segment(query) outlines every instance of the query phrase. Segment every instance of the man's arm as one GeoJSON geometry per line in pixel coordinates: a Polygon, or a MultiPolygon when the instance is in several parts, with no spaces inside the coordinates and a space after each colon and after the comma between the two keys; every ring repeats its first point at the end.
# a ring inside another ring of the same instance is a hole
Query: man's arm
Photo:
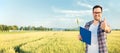
{"type": "Polygon", "coordinates": [[[105,18],[104,20],[101,24],[101,28],[107,33],[110,33],[111,31],[111,29],[109,25],[107,23],[105,18]]]}

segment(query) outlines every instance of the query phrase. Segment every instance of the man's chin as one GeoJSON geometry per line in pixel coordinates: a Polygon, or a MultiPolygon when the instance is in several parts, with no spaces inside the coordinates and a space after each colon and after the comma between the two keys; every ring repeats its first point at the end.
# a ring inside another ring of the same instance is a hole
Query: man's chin
{"type": "Polygon", "coordinates": [[[100,21],[100,19],[95,19],[96,21],[100,21]]]}

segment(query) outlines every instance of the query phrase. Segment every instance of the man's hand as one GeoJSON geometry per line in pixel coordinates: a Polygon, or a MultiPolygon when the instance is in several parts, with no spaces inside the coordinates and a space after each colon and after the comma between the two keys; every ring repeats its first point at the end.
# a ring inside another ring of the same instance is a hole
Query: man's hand
{"type": "Polygon", "coordinates": [[[102,21],[100,28],[101,26],[101,30],[102,28],[104,31],[107,26],[106,19],[104,17],[103,23],[102,21]]]}
{"type": "Polygon", "coordinates": [[[102,21],[100,28],[101,26],[101,30],[102,28],[105,32],[109,33],[111,31],[109,25],[108,27],[105,17],[103,21],[103,23],[102,21]]]}
{"type": "Polygon", "coordinates": [[[81,40],[82,40],[82,39],[81,35],[78,35],[78,39],[81,40]]]}

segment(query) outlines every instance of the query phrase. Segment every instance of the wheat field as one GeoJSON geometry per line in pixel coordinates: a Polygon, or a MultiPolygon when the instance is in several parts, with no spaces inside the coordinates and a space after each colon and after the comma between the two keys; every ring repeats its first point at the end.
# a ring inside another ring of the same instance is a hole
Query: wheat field
{"type": "MultiPolygon", "coordinates": [[[[85,43],[82,42],[78,40],[78,36],[79,32],[77,31],[41,31],[37,32],[0,32],[0,53],[85,53],[85,43]]],[[[112,31],[109,35],[108,33],[107,40],[108,52],[111,53],[120,53],[120,47],[119,49],[120,43],[120,31],[112,31]]]]}

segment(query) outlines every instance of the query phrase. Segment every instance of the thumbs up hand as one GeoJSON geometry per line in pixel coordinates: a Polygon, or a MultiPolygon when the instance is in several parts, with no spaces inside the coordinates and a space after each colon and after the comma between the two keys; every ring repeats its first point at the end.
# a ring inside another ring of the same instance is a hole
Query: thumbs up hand
{"type": "Polygon", "coordinates": [[[106,18],[104,18],[103,23],[102,21],[100,28],[101,26],[101,29],[105,30],[107,23],[106,22],[106,18]]]}
{"type": "Polygon", "coordinates": [[[108,25],[106,21],[106,18],[104,18],[103,23],[102,21],[100,28],[101,26],[101,30],[102,29],[106,32],[110,32],[111,31],[109,26],[108,25]]]}

